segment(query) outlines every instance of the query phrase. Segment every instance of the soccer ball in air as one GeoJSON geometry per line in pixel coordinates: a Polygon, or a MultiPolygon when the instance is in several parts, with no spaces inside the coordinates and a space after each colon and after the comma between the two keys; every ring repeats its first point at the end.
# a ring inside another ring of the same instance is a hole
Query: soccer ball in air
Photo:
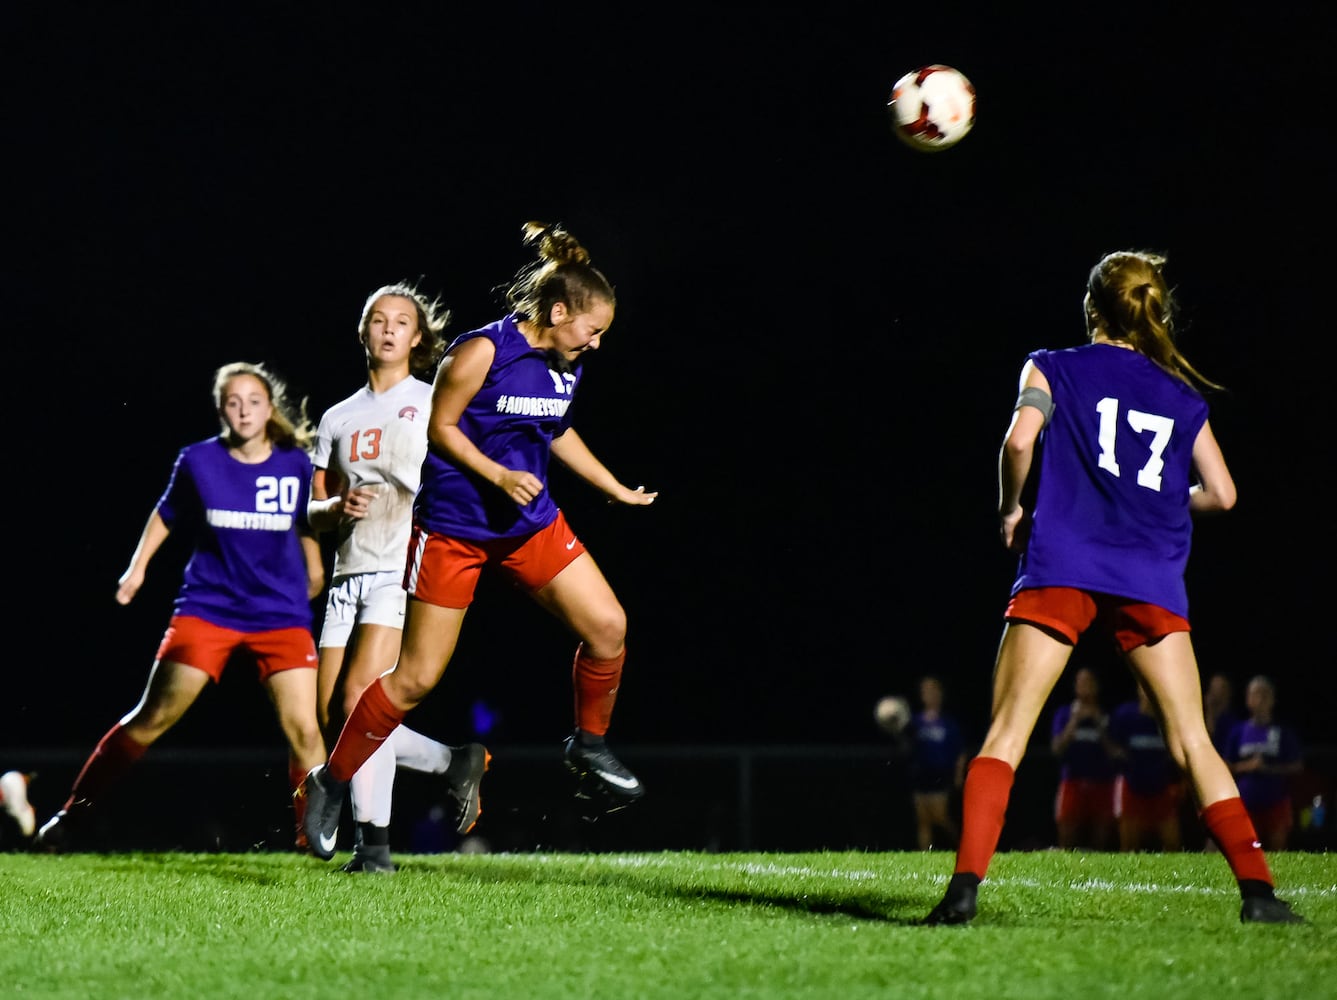
{"type": "Polygon", "coordinates": [[[911,717],[911,710],[908,702],[904,697],[897,695],[887,695],[878,701],[875,708],[875,720],[882,729],[893,734],[902,731],[908,724],[911,717]]]}
{"type": "Polygon", "coordinates": [[[894,84],[888,104],[892,127],[898,137],[916,150],[929,152],[940,151],[952,147],[969,133],[975,121],[975,88],[959,70],[940,64],[930,64],[907,73],[894,84]]]}

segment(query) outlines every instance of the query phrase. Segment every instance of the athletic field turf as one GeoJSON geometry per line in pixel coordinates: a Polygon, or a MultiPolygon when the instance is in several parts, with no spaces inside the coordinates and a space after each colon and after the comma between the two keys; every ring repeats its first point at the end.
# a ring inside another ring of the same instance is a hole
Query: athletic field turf
{"type": "Polygon", "coordinates": [[[924,927],[916,923],[941,896],[953,859],[948,852],[749,854],[460,854],[396,857],[401,870],[387,876],[343,875],[344,851],[330,863],[283,853],[0,855],[0,909],[7,945],[0,960],[0,991],[11,997],[146,998],[391,998],[631,1000],[635,998],[1001,998],[1142,997],[1303,1000],[1337,996],[1337,859],[1328,854],[1282,853],[1270,858],[1280,891],[1309,922],[1299,926],[1241,925],[1237,890],[1222,857],[1214,854],[1105,854],[1041,851],[999,854],[981,891],[979,916],[967,927],[924,927]]]}

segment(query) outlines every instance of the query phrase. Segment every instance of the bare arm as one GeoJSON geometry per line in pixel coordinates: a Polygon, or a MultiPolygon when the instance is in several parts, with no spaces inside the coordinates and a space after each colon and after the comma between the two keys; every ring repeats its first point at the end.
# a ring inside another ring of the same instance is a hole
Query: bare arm
{"type": "Polygon", "coordinates": [[[314,600],[322,591],[325,584],[325,577],[322,553],[318,542],[315,536],[305,532],[300,535],[300,540],[306,564],[308,575],[308,600],[314,600]]]}
{"type": "Polygon", "coordinates": [[[1233,773],[1241,774],[1256,773],[1284,775],[1299,774],[1303,769],[1303,760],[1273,763],[1269,763],[1263,754],[1259,753],[1230,763],[1230,768],[1233,773]]]}
{"type": "Polygon", "coordinates": [[[358,520],[366,517],[375,498],[375,492],[361,487],[349,489],[348,484],[339,474],[318,468],[313,471],[307,517],[314,533],[320,534],[335,528],[343,517],[358,520]]]}
{"type": "Polygon", "coordinates": [[[657,492],[647,493],[642,485],[633,490],[622,485],[600,460],[595,457],[578,433],[573,428],[569,428],[553,440],[551,446],[552,453],[576,474],[607,496],[611,501],[632,505],[649,505],[658,496],[657,492]]]}
{"type": "Polygon", "coordinates": [[[1069,715],[1069,717],[1064,728],[1051,737],[1051,750],[1056,755],[1062,755],[1071,743],[1077,727],[1077,720],[1074,713],[1069,715]]]}
{"type": "Polygon", "coordinates": [[[433,385],[431,416],[428,427],[429,446],[438,449],[449,458],[496,486],[519,505],[525,506],[543,491],[545,484],[529,471],[510,469],[488,457],[460,430],[458,423],[469,403],[481,388],[495,356],[495,345],[485,337],[477,337],[462,344],[448,353],[437,370],[433,385]]]}
{"type": "Polygon", "coordinates": [[[1101,737],[1108,751],[1110,744],[1107,737],[1108,717],[1100,711],[1099,706],[1086,703],[1076,698],[1071,704],[1069,714],[1064,728],[1052,736],[1051,748],[1055,754],[1061,755],[1069,748],[1082,722],[1088,719],[1094,720],[1100,729],[1101,737]]]}
{"type": "Polygon", "coordinates": [[[330,496],[330,486],[337,486],[337,476],[321,468],[316,468],[313,472],[307,512],[307,517],[313,531],[321,533],[336,527],[342,502],[336,488],[334,497],[330,496]]]}
{"type": "MultiPolygon", "coordinates": [[[[448,354],[438,369],[433,388],[432,413],[428,430],[429,444],[500,489],[520,506],[527,505],[545,489],[545,483],[528,471],[510,469],[486,456],[459,428],[458,422],[467,406],[482,386],[495,355],[495,345],[483,336],[465,342],[448,354]]],[[[648,504],[658,495],[623,487],[593,455],[577,434],[569,429],[552,442],[551,452],[576,473],[615,500],[633,505],[648,504]]]]}
{"type": "Polygon", "coordinates": [[[144,527],[130,564],[120,577],[115,597],[119,604],[128,605],[141,587],[145,578],[148,564],[170,534],[170,530],[155,508],[149,517],[144,527]]]}
{"type": "Polygon", "coordinates": [[[1192,456],[1194,471],[1199,481],[1190,489],[1190,512],[1197,513],[1228,511],[1234,507],[1237,497],[1236,487],[1221,450],[1208,421],[1204,423],[1194,443],[1192,456]]]}
{"type": "MultiPolygon", "coordinates": [[[[1021,495],[1031,471],[1037,441],[1045,423],[1045,415],[1034,406],[1023,405],[1015,408],[1000,451],[998,474],[999,491],[998,512],[1001,538],[1008,550],[1019,552],[1024,549],[1027,535],[1026,526],[1026,512],[1021,506],[1021,495]]],[[[1023,367],[1019,381],[1021,389],[1034,388],[1049,394],[1049,385],[1044,375],[1028,360],[1023,367]]]]}
{"type": "Polygon", "coordinates": [[[1269,764],[1262,769],[1267,773],[1282,775],[1293,775],[1301,773],[1304,769],[1304,762],[1302,758],[1288,761],[1281,761],[1269,764]]]}

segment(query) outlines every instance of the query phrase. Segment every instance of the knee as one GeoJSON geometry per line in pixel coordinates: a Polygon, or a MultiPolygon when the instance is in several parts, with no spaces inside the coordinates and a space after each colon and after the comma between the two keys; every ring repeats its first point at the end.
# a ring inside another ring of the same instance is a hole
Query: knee
{"type": "Polygon", "coordinates": [[[421,678],[398,667],[381,678],[382,688],[387,698],[397,707],[407,711],[422,702],[433,689],[435,681],[421,678]]]}
{"type": "Polygon", "coordinates": [[[315,716],[309,713],[291,712],[282,712],[279,718],[280,725],[293,746],[308,746],[323,740],[322,730],[318,720],[315,716]]]}
{"type": "Polygon", "coordinates": [[[614,604],[595,617],[588,626],[586,634],[582,638],[591,654],[599,658],[611,658],[619,654],[625,647],[627,631],[627,618],[625,612],[620,605],[614,604]]]}
{"type": "Polygon", "coordinates": [[[164,710],[162,707],[143,707],[120,721],[122,728],[134,741],[143,745],[150,745],[168,731],[180,718],[183,713],[164,710]]]}
{"type": "Polygon", "coordinates": [[[1183,773],[1191,771],[1195,763],[1201,763],[1211,756],[1217,756],[1217,751],[1204,730],[1198,735],[1190,734],[1186,736],[1171,729],[1165,736],[1166,750],[1183,773]]]}
{"type": "Polygon", "coordinates": [[[345,695],[342,702],[342,718],[345,719],[350,715],[360,699],[361,692],[360,692],[345,695]]]}
{"type": "Polygon", "coordinates": [[[142,718],[136,717],[121,724],[122,731],[134,742],[143,746],[150,746],[170,728],[171,723],[160,723],[151,718],[142,718]]]}

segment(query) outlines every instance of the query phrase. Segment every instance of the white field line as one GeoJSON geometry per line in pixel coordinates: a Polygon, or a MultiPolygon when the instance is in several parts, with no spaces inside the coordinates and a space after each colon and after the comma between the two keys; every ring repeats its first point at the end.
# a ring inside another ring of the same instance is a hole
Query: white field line
{"type": "MultiPolygon", "coordinates": [[[[1170,885],[1152,882],[1124,883],[1101,879],[1070,880],[1066,884],[1026,878],[990,876],[984,883],[995,887],[1018,887],[1032,889],[1048,889],[1064,887],[1071,891],[1091,893],[1126,893],[1136,895],[1169,894],[1173,895],[1236,896],[1237,890],[1232,886],[1228,888],[1193,885],[1170,885]]],[[[730,871],[755,876],[821,878],[833,878],[856,882],[887,878],[882,872],[854,869],[818,869],[810,867],[742,862],[720,862],[710,865],[703,865],[701,870],[730,871]]],[[[629,855],[605,859],[628,868],[666,867],[678,864],[673,859],[642,855],[629,855]]],[[[1337,895],[1337,884],[1314,889],[1304,886],[1288,886],[1278,885],[1279,896],[1289,899],[1310,897],[1322,898],[1337,895]]],[[[946,886],[950,873],[928,876],[915,871],[893,878],[913,882],[925,881],[936,886],[946,886]]]]}

